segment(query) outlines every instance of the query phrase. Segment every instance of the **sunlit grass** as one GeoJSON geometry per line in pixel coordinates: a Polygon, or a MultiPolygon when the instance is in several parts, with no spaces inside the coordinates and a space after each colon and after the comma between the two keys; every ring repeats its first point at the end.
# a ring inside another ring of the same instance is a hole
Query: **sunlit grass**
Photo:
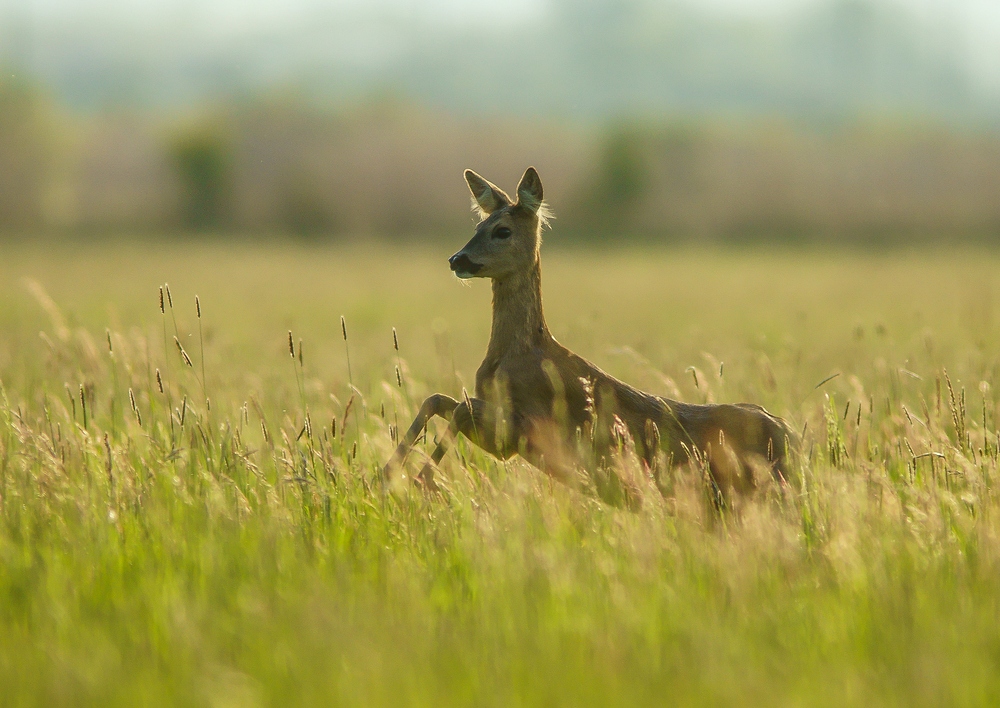
{"type": "Polygon", "coordinates": [[[10,247],[0,264],[0,693],[9,704],[521,704],[991,704],[1000,699],[1000,560],[997,423],[1000,358],[1000,260],[984,252],[839,254],[544,249],[543,288],[549,325],[559,340],[632,384],[691,401],[759,401],[804,433],[803,460],[788,488],[720,515],[710,506],[697,470],[678,470],[666,499],[649,486],[641,513],[621,511],[555,484],[521,461],[499,462],[464,443],[444,460],[445,495],[431,499],[402,485],[384,494],[374,477],[425,394],[470,389],[489,333],[489,288],[481,281],[465,288],[447,273],[447,247],[337,247],[163,244],[10,247]],[[171,287],[161,315],[158,288],[171,287]],[[195,295],[202,304],[202,346],[195,295]]]}

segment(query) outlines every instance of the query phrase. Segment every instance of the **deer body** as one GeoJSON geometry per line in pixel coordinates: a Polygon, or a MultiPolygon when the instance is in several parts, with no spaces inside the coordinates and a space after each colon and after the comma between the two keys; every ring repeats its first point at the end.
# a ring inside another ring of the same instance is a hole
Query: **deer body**
{"type": "MultiPolygon", "coordinates": [[[[451,439],[459,432],[494,455],[505,459],[518,453],[556,479],[572,485],[581,462],[580,441],[584,434],[600,459],[627,433],[639,457],[658,475],[658,453],[662,450],[674,465],[696,458],[705,461],[720,492],[745,492],[756,486],[755,469],[764,467],[781,480],[786,476],[785,451],[792,437],[785,423],[753,404],[693,405],[648,394],[620,381],[558,343],[545,324],[541,298],[540,235],[547,216],[540,181],[534,169],[529,167],[518,186],[517,202],[470,170],[465,174],[482,219],[472,240],[449,260],[458,277],[491,277],[493,290],[491,335],[486,355],[476,374],[476,397],[459,401],[439,393],[427,399],[382,474],[387,478],[402,461],[432,415],[450,418],[449,431],[416,479],[433,486],[433,466],[441,460],[451,439]]],[[[636,491],[617,484],[597,484],[597,492],[608,501],[637,505],[636,491]]]]}

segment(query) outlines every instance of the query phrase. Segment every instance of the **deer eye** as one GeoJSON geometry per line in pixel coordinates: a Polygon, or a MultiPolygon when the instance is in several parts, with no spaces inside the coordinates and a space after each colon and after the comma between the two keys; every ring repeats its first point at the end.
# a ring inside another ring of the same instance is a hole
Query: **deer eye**
{"type": "Polygon", "coordinates": [[[510,237],[512,232],[510,228],[502,226],[494,230],[492,237],[494,238],[505,239],[510,237]]]}

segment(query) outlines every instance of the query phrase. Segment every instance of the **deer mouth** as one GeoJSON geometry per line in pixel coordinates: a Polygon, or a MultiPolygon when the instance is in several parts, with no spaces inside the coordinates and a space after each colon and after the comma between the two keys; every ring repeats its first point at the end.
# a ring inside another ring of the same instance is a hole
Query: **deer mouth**
{"type": "Polygon", "coordinates": [[[465,279],[474,277],[484,266],[474,262],[464,253],[460,253],[451,257],[449,260],[451,270],[460,278],[465,279]]]}

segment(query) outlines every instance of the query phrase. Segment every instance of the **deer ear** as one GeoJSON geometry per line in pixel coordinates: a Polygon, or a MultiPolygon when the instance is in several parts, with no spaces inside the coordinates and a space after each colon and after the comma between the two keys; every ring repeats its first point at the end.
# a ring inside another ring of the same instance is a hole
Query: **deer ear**
{"type": "Polygon", "coordinates": [[[536,213],[542,205],[543,199],[543,191],[541,182],[537,172],[534,167],[528,167],[521,179],[517,188],[518,204],[527,208],[536,213]]]}
{"type": "Polygon", "coordinates": [[[510,205],[510,199],[500,188],[486,180],[472,170],[466,170],[464,174],[473,196],[474,203],[472,207],[484,217],[499,209],[510,205]]]}

